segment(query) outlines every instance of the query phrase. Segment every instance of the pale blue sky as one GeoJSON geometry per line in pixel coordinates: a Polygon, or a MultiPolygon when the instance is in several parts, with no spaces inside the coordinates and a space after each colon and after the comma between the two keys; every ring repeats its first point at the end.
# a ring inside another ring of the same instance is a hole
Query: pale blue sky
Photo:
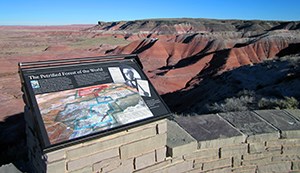
{"type": "Polygon", "coordinates": [[[147,0],[109,0],[105,1],[95,0],[74,0],[70,1],[66,0],[2,0],[0,3],[0,25],[51,25],[74,24],[95,24],[99,21],[109,21],[130,20],[154,18],[183,18],[181,17],[198,18],[229,19],[245,19],[249,20],[253,19],[266,20],[295,20],[300,21],[300,0],[147,0]]]}

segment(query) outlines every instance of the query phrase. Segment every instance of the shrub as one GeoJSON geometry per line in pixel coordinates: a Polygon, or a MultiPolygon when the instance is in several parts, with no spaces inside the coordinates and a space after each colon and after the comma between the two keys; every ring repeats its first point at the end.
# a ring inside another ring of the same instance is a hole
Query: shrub
{"type": "Polygon", "coordinates": [[[284,99],[272,99],[262,98],[258,103],[259,110],[260,109],[297,109],[299,105],[299,104],[298,100],[293,97],[284,97],[284,99]]]}
{"type": "Polygon", "coordinates": [[[252,107],[252,105],[255,100],[253,96],[250,96],[244,95],[237,98],[236,97],[230,98],[225,99],[224,103],[215,103],[210,106],[209,105],[209,110],[213,112],[227,112],[244,111],[249,110],[250,107],[252,107]]]}
{"type": "Polygon", "coordinates": [[[255,97],[256,95],[257,94],[253,91],[251,90],[247,90],[245,89],[243,90],[238,92],[237,95],[238,97],[245,96],[250,96],[255,97]]]}

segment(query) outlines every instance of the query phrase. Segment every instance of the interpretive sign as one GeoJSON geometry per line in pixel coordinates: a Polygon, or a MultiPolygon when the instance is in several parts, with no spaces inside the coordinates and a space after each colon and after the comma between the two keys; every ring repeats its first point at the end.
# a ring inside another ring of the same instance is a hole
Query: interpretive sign
{"type": "Polygon", "coordinates": [[[137,55],[119,55],[121,56],[99,57],[38,62],[24,63],[19,64],[21,78],[25,95],[25,102],[32,112],[38,124],[38,128],[44,148],[48,148],[60,146],[88,139],[93,137],[110,133],[117,130],[126,128],[158,119],[164,118],[170,114],[168,109],[163,102],[146,76],[141,69],[136,60],[137,55]]]}

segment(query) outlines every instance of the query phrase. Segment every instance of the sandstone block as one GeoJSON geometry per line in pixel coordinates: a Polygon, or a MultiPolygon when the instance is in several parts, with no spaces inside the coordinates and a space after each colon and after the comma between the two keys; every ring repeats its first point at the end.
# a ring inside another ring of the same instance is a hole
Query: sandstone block
{"type": "Polygon", "coordinates": [[[166,155],[167,151],[166,147],[161,147],[163,148],[159,148],[155,150],[156,163],[157,162],[161,162],[165,160],[166,159],[166,155]]]}
{"type": "Polygon", "coordinates": [[[81,169],[69,172],[70,173],[92,173],[93,171],[92,172],[92,167],[90,166],[86,166],[88,167],[81,168],[81,169]]]}
{"type": "Polygon", "coordinates": [[[283,155],[285,154],[280,155],[272,156],[272,161],[274,162],[289,161],[300,161],[300,154],[296,153],[293,154],[295,155],[283,155]]]}
{"type": "Polygon", "coordinates": [[[126,160],[125,161],[123,160],[121,165],[117,168],[110,171],[107,173],[130,173],[134,171],[134,168],[133,159],[130,159],[126,160]]]}
{"type": "Polygon", "coordinates": [[[241,157],[243,156],[235,156],[233,157],[232,158],[232,166],[235,167],[240,167],[242,164],[242,158],[241,157]]]}
{"type": "Polygon", "coordinates": [[[192,170],[185,172],[188,173],[199,173],[201,171],[198,169],[192,169],[192,170]]]}
{"type": "Polygon", "coordinates": [[[145,129],[150,128],[152,128],[157,129],[157,125],[159,124],[163,124],[166,123],[167,120],[165,119],[160,120],[156,121],[146,124],[136,127],[132,128],[127,130],[128,133],[133,133],[138,132],[145,129]]]}
{"type": "Polygon", "coordinates": [[[49,163],[65,159],[66,157],[65,150],[63,149],[59,150],[58,150],[46,153],[47,162],[49,163]]]}
{"type": "Polygon", "coordinates": [[[54,162],[47,165],[47,173],[52,173],[65,172],[66,170],[66,164],[64,160],[61,161],[55,162],[54,162]]]}
{"type": "Polygon", "coordinates": [[[152,150],[154,150],[160,148],[161,148],[166,145],[167,135],[168,134],[159,134],[159,135],[138,141],[123,145],[120,148],[121,159],[127,159],[132,158],[135,156],[137,156],[143,153],[146,153],[152,150]]]}
{"type": "Polygon", "coordinates": [[[281,146],[268,146],[267,148],[266,146],[266,151],[269,152],[275,152],[282,153],[282,151],[283,147],[281,146]]]}
{"type": "Polygon", "coordinates": [[[67,151],[67,157],[68,159],[72,159],[82,157],[88,155],[105,150],[112,148],[121,146],[121,145],[135,141],[141,140],[142,139],[151,137],[156,135],[156,131],[155,127],[151,128],[147,128],[142,130],[138,132],[138,131],[130,133],[128,133],[125,135],[114,138],[107,140],[90,144],[88,145],[83,145],[82,147],[67,151]]]}
{"type": "Polygon", "coordinates": [[[195,152],[187,154],[186,154],[182,157],[186,160],[201,159],[203,158],[205,160],[209,159],[211,160],[213,159],[217,159],[219,156],[219,149],[217,148],[213,148],[211,149],[204,149],[196,150],[195,152]]]}
{"type": "Polygon", "coordinates": [[[188,153],[191,153],[197,150],[198,145],[196,140],[182,128],[175,122],[173,121],[168,121],[167,126],[168,130],[167,137],[167,151],[168,155],[174,157],[178,157],[188,153]]]}
{"type": "Polygon", "coordinates": [[[300,170],[300,161],[293,161],[292,164],[292,169],[295,170],[300,170]]]}
{"type": "Polygon", "coordinates": [[[205,171],[217,169],[228,167],[231,167],[232,165],[232,159],[230,158],[223,158],[225,159],[220,159],[208,162],[204,162],[203,165],[202,169],[204,170],[202,171],[205,171]]]}
{"type": "Polygon", "coordinates": [[[217,148],[226,146],[230,146],[244,143],[246,139],[246,136],[236,136],[234,137],[226,138],[222,138],[213,140],[199,141],[198,144],[198,148],[200,149],[213,148],[217,148]]]}
{"type": "Polygon", "coordinates": [[[184,161],[186,161],[181,157],[172,157],[174,158],[170,157],[166,159],[171,159],[172,164],[180,163],[184,161]]]}
{"type": "Polygon", "coordinates": [[[284,155],[294,155],[296,153],[300,153],[300,146],[284,146],[282,151],[284,155]]]}
{"type": "Polygon", "coordinates": [[[92,167],[94,172],[107,172],[112,170],[115,169],[121,165],[121,161],[119,157],[113,157],[115,158],[111,158],[103,160],[94,164],[93,165],[92,167]]]}
{"type": "Polygon", "coordinates": [[[300,173],[300,170],[292,170],[287,173],[300,173]]]}
{"type": "Polygon", "coordinates": [[[282,131],[281,135],[282,135],[283,138],[288,138],[289,139],[296,138],[300,138],[300,131],[298,130],[290,130],[288,131],[282,131]]]}
{"type": "Polygon", "coordinates": [[[166,120],[164,121],[163,121],[157,124],[157,134],[162,134],[167,132],[167,125],[168,121],[166,120]]]}
{"type": "Polygon", "coordinates": [[[264,153],[260,153],[250,154],[246,154],[242,156],[242,159],[247,161],[248,160],[252,160],[261,159],[267,157],[277,156],[277,155],[281,156],[281,154],[277,152],[268,152],[264,153]]]}
{"type": "Polygon", "coordinates": [[[118,148],[115,148],[108,150],[97,153],[84,157],[78,158],[80,159],[72,160],[68,161],[67,166],[68,171],[72,171],[85,167],[89,165],[92,166],[93,164],[106,159],[115,157],[119,156],[119,152],[118,148]]]}
{"type": "Polygon", "coordinates": [[[224,167],[226,168],[221,168],[208,171],[204,172],[207,173],[222,173],[231,172],[231,168],[229,167],[224,167]]]}
{"type": "Polygon", "coordinates": [[[154,164],[155,162],[155,151],[154,151],[147,153],[140,156],[136,157],[134,161],[135,169],[141,169],[154,164]]]}
{"type": "Polygon", "coordinates": [[[276,140],[280,138],[281,136],[279,132],[272,132],[274,133],[269,133],[259,134],[248,136],[247,140],[247,144],[248,143],[263,142],[272,140],[276,140]]]}
{"type": "Polygon", "coordinates": [[[254,166],[243,166],[235,168],[232,168],[232,172],[237,173],[255,173],[256,171],[257,166],[253,165],[254,166]]]}
{"type": "Polygon", "coordinates": [[[133,171],[136,173],[144,173],[155,172],[155,171],[163,168],[166,167],[171,164],[171,160],[165,160],[165,161],[158,163],[155,164],[145,168],[139,170],[133,171]]]}
{"type": "Polygon", "coordinates": [[[266,157],[262,157],[257,159],[249,160],[243,160],[242,163],[243,166],[260,165],[266,165],[270,163],[271,163],[272,159],[272,157],[270,156],[266,157]]]}
{"type": "Polygon", "coordinates": [[[266,147],[264,142],[259,142],[261,143],[250,143],[249,146],[249,153],[252,154],[257,153],[261,153],[266,151],[266,147]]]}
{"type": "Polygon", "coordinates": [[[242,144],[240,145],[233,146],[223,147],[221,149],[221,158],[225,158],[235,156],[240,156],[244,154],[248,153],[248,144],[242,144]]]}
{"type": "Polygon", "coordinates": [[[192,152],[197,150],[197,147],[198,145],[196,141],[194,142],[193,142],[180,146],[179,146],[172,148],[168,147],[167,150],[168,155],[172,157],[179,157],[187,153],[192,153],[192,152]]]}
{"type": "Polygon", "coordinates": [[[292,162],[281,162],[275,163],[276,162],[265,165],[258,166],[258,173],[275,172],[281,173],[283,172],[287,172],[291,170],[292,162]]]}
{"type": "Polygon", "coordinates": [[[300,144],[300,138],[296,138],[298,139],[283,139],[275,140],[267,141],[267,146],[282,146],[280,145],[286,146],[284,145],[291,146],[296,146],[300,144]]]}
{"type": "Polygon", "coordinates": [[[191,161],[184,161],[182,162],[176,162],[176,164],[172,164],[171,166],[165,167],[165,168],[154,171],[154,173],[172,173],[174,172],[179,173],[183,173],[189,171],[193,169],[193,162],[191,161]]]}

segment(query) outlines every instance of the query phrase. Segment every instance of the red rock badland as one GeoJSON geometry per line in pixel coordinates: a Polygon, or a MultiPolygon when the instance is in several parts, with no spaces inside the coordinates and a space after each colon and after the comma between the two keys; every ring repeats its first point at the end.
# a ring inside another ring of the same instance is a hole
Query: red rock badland
{"type": "MultiPolygon", "coordinates": [[[[254,65],[268,59],[272,59],[292,54],[299,54],[300,46],[300,22],[266,21],[217,20],[205,19],[154,19],[152,20],[122,21],[116,22],[100,22],[96,25],[47,26],[43,27],[27,26],[0,26],[0,86],[1,90],[0,97],[0,119],[23,111],[23,104],[21,98],[20,84],[17,72],[17,62],[41,60],[97,56],[104,55],[137,53],[146,73],[160,94],[174,93],[193,89],[205,79],[220,75],[224,72],[246,65],[254,65]]],[[[190,102],[191,97],[187,97],[189,101],[181,94],[181,98],[176,98],[182,102],[190,102]]]]}

